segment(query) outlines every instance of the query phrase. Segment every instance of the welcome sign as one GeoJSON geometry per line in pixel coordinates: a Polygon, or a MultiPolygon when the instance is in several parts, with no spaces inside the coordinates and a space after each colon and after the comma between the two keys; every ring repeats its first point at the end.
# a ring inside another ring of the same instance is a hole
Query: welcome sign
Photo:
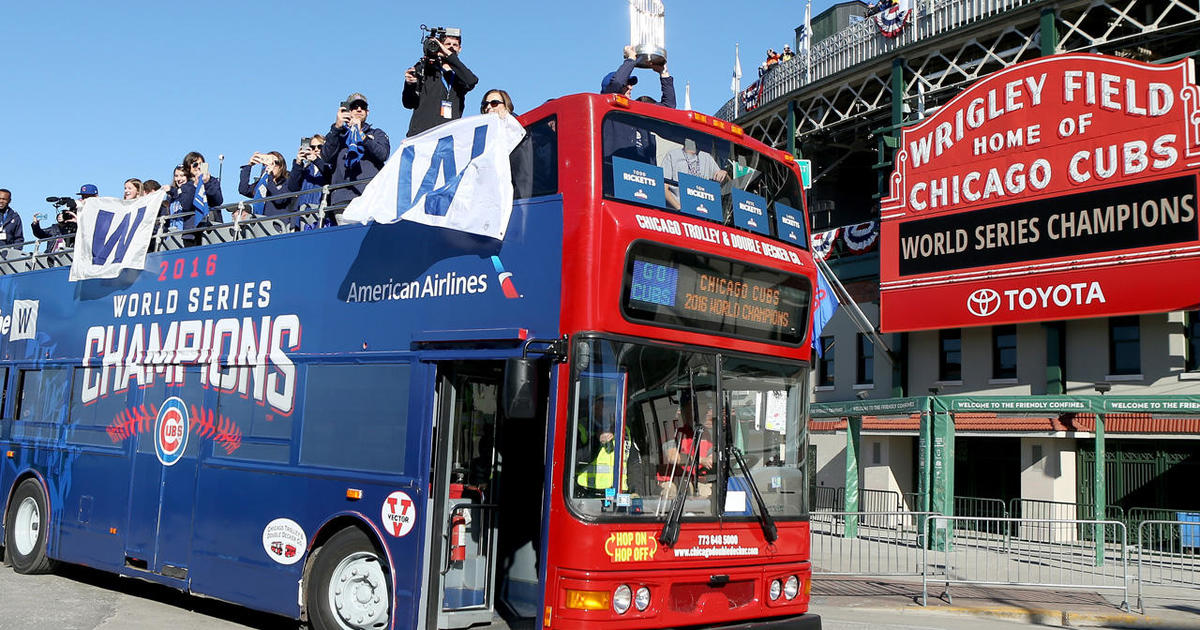
{"type": "Polygon", "coordinates": [[[1197,215],[1197,168],[1200,164],[1200,99],[1191,59],[1163,66],[1098,55],[1074,54],[1048,57],[1009,67],[976,83],[919,124],[904,129],[890,182],[890,195],[881,203],[881,327],[889,332],[1157,312],[1195,308],[1200,301],[1200,226],[1197,215]]]}

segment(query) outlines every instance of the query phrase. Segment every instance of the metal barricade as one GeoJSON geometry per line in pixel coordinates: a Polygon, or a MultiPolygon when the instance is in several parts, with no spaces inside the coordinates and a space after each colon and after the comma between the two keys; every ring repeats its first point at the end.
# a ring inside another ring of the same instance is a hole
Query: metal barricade
{"type": "MultiPolygon", "coordinates": [[[[1055,501],[1039,499],[1015,498],[1010,501],[1009,513],[1010,517],[1027,521],[1049,520],[1053,521],[1072,520],[1090,521],[1097,518],[1093,504],[1055,501]]],[[[1022,530],[1012,530],[1012,536],[1018,538],[1042,540],[1048,542],[1067,542],[1077,540],[1089,541],[1095,539],[1095,528],[1082,526],[1073,529],[1065,528],[1024,525],[1022,530]]],[[[1105,520],[1126,522],[1124,511],[1120,506],[1109,505],[1106,510],[1105,520]]],[[[1112,543],[1119,542],[1110,538],[1105,541],[1112,543]]]]}
{"type": "Polygon", "coordinates": [[[907,520],[934,515],[930,513],[916,513],[904,511],[882,512],[853,512],[830,511],[810,513],[811,546],[811,561],[814,574],[848,576],[921,576],[922,552],[920,535],[916,528],[898,526],[907,520]],[[876,526],[875,522],[896,524],[890,527],[876,526]]]}
{"type": "Polygon", "coordinates": [[[1200,512],[1178,512],[1179,520],[1145,520],[1138,524],[1137,608],[1144,614],[1143,586],[1147,584],[1195,587],[1200,586],[1200,512]]]}
{"type": "Polygon", "coordinates": [[[1112,520],[991,518],[933,515],[925,521],[925,533],[929,543],[922,556],[922,606],[927,604],[929,582],[945,582],[944,596],[950,601],[950,584],[995,585],[1029,587],[1107,589],[1123,592],[1121,609],[1129,611],[1128,556],[1127,534],[1124,523],[1112,520]],[[1064,535],[1041,536],[1034,538],[1008,537],[1007,532],[1076,532],[1096,528],[1105,530],[1105,539],[1117,541],[1101,545],[1064,535]]]}
{"type": "Polygon", "coordinates": [[[812,511],[839,511],[844,509],[844,488],[840,487],[821,486],[817,486],[812,489],[812,511]]]}

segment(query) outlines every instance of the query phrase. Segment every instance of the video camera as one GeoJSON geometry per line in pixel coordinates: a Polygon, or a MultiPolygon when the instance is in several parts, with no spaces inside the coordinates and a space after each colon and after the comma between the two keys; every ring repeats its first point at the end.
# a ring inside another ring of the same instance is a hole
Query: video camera
{"type": "Polygon", "coordinates": [[[77,212],[77,205],[75,200],[70,197],[47,197],[46,201],[54,205],[56,209],[60,212],[65,210],[73,212],[77,212]]]}
{"type": "Polygon", "coordinates": [[[422,32],[422,49],[423,55],[414,66],[415,75],[423,79],[426,65],[432,65],[440,62],[438,55],[441,51],[439,43],[449,36],[461,38],[461,31],[457,28],[435,27],[430,28],[421,23],[420,28],[422,32]]]}

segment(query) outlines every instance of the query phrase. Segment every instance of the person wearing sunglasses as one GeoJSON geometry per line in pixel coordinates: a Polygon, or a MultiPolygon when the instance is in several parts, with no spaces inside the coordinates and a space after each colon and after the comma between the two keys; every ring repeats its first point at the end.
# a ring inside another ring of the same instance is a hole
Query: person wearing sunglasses
{"type": "MultiPolygon", "coordinates": [[[[320,159],[327,165],[331,185],[336,186],[343,183],[374,177],[383,166],[390,155],[390,139],[382,129],[370,125],[367,121],[369,107],[367,99],[363,94],[355,92],[349,95],[342,103],[321,149],[320,159]]],[[[362,194],[365,184],[334,189],[330,193],[329,205],[343,205],[362,194]]]]}
{"type": "MultiPolygon", "coordinates": [[[[510,161],[512,181],[514,189],[514,199],[527,198],[531,196],[533,179],[532,174],[532,143],[527,133],[510,154],[510,161]]],[[[495,114],[503,118],[511,115],[515,115],[513,102],[510,96],[506,91],[497,88],[486,91],[480,106],[481,114],[495,114]]]]}
{"type": "Polygon", "coordinates": [[[186,233],[181,236],[184,245],[189,247],[202,244],[198,232],[186,232],[198,227],[206,227],[223,222],[223,213],[217,207],[224,203],[219,178],[210,174],[209,167],[203,155],[194,151],[188,153],[182,161],[182,165],[186,174],[186,179],[179,187],[180,210],[183,214],[182,228],[186,233]]]}
{"type": "MultiPolygon", "coordinates": [[[[288,191],[293,192],[308,191],[296,198],[295,209],[301,212],[314,210],[319,207],[321,198],[320,188],[329,183],[331,169],[320,157],[325,140],[322,135],[316,134],[310,137],[303,138],[290,172],[286,185],[288,191]]],[[[293,225],[299,227],[298,221],[293,225]]]]}
{"type": "Polygon", "coordinates": [[[430,38],[440,49],[431,57],[424,57],[414,66],[405,70],[402,103],[405,108],[413,110],[407,136],[412,136],[451,120],[459,119],[464,111],[465,95],[477,85],[478,79],[459,57],[462,47],[461,29],[447,28],[442,39],[430,38]]]}

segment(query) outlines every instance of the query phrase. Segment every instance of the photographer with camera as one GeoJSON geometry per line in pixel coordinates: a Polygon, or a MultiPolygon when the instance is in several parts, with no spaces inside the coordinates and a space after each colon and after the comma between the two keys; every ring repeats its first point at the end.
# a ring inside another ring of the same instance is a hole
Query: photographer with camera
{"type": "MultiPolygon", "coordinates": [[[[8,189],[0,189],[0,246],[22,245],[24,241],[22,220],[18,213],[10,207],[11,193],[8,189]]],[[[0,252],[0,256],[7,258],[9,249],[5,246],[0,252]]]]}
{"type": "MultiPolygon", "coordinates": [[[[378,173],[390,155],[390,139],[382,129],[370,125],[366,122],[369,112],[369,106],[365,95],[356,92],[351,94],[341,103],[334,122],[325,138],[325,142],[321,149],[320,159],[328,165],[330,184],[335,185],[372,177],[378,173]]],[[[343,205],[362,194],[365,184],[334,189],[330,194],[329,205],[343,205]]]]}
{"type": "Polygon", "coordinates": [[[53,204],[56,210],[56,221],[45,229],[41,225],[41,221],[47,217],[43,212],[35,214],[30,228],[37,239],[58,239],[46,246],[45,253],[51,253],[73,247],[74,236],[77,229],[77,203],[68,197],[47,197],[46,201],[53,204]]]}
{"type": "Polygon", "coordinates": [[[465,95],[477,85],[479,79],[458,59],[461,48],[461,31],[457,28],[428,28],[422,25],[422,31],[429,34],[423,38],[423,56],[414,66],[406,70],[402,101],[404,107],[413,110],[407,136],[412,136],[451,120],[459,119],[463,115],[465,95]]]}

